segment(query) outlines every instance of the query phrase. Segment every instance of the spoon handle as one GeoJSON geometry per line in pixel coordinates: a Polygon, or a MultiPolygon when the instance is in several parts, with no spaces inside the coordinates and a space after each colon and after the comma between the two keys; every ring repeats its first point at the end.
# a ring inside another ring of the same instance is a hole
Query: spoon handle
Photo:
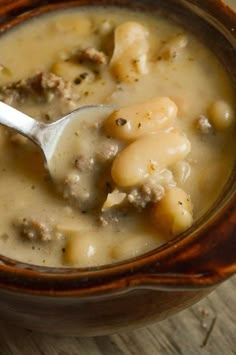
{"type": "Polygon", "coordinates": [[[44,127],[44,124],[37,121],[23,113],[0,101],[0,124],[2,124],[6,126],[15,130],[28,138],[37,144],[41,143],[37,135],[37,132],[44,127]]]}

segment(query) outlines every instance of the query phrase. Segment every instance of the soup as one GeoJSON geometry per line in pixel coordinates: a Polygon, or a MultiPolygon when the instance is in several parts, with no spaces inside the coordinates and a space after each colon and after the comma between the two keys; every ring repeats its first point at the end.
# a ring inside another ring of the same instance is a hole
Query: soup
{"type": "Polygon", "coordinates": [[[118,8],[96,8],[92,7],[61,11],[38,17],[1,36],[0,41],[0,99],[42,122],[51,123],[79,107],[92,104],[107,104],[115,106],[102,115],[88,115],[75,126],[70,126],[56,156],[56,185],[52,182],[45,169],[42,153],[27,139],[4,127],[0,127],[0,167],[1,171],[0,190],[1,203],[0,238],[1,253],[8,257],[31,264],[59,267],[84,267],[104,265],[128,259],[154,249],[186,230],[210,208],[221,192],[233,168],[235,147],[235,121],[234,92],[230,79],[222,66],[210,51],[190,33],[165,18],[118,8]]]}

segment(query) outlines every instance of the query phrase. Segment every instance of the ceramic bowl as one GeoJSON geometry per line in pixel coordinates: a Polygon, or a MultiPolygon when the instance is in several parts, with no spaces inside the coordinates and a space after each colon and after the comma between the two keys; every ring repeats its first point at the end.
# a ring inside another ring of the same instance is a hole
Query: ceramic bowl
{"type": "MultiPolygon", "coordinates": [[[[236,272],[236,168],[216,203],[189,231],[158,249],[134,259],[117,264],[98,268],[82,269],[59,269],[33,266],[14,261],[0,256],[0,309],[1,319],[18,325],[22,327],[50,333],[86,336],[107,334],[132,329],[163,319],[193,304],[211,292],[219,284],[236,272]]],[[[84,5],[107,5],[112,4],[148,10],[166,15],[181,23],[203,39],[215,52],[230,74],[236,90],[236,14],[219,0],[109,0],[46,1],[28,0],[0,0],[0,34],[33,17],[56,9],[84,5]]]]}

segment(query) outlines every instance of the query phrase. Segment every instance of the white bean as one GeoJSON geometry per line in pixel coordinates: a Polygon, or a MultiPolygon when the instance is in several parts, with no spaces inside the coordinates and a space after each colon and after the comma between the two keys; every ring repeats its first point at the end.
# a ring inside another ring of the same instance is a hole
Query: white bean
{"type": "Polygon", "coordinates": [[[65,264],[72,265],[76,265],[80,267],[87,267],[102,264],[106,257],[104,254],[104,249],[96,236],[97,235],[92,235],[85,233],[78,233],[71,236],[67,238],[67,241],[65,249],[64,260],[65,264]]]}
{"type": "Polygon", "coordinates": [[[174,132],[158,132],[160,133],[151,134],[144,136],[135,141],[129,145],[122,151],[118,154],[113,163],[111,172],[113,180],[118,186],[125,187],[142,184],[147,178],[185,158],[191,149],[190,143],[185,136],[174,132]]]}
{"type": "Polygon", "coordinates": [[[190,177],[191,173],[191,167],[189,163],[185,161],[178,161],[172,168],[172,169],[174,176],[175,179],[178,184],[183,185],[187,180],[190,177]]]}
{"type": "Polygon", "coordinates": [[[104,123],[104,129],[108,135],[118,139],[125,140],[134,140],[141,136],[148,133],[157,132],[162,129],[172,124],[177,115],[178,110],[176,104],[172,100],[167,97],[158,97],[145,102],[141,104],[133,105],[116,110],[104,123]]]}
{"type": "Polygon", "coordinates": [[[119,81],[130,82],[134,81],[137,77],[148,72],[147,61],[147,54],[149,49],[148,38],[149,33],[147,29],[139,23],[133,22],[127,22],[117,27],[115,31],[115,46],[113,55],[110,64],[112,72],[116,76],[119,81]]]}
{"type": "Polygon", "coordinates": [[[161,232],[168,238],[172,237],[186,230],[192,225],[193,221],[192,205],[191,203],[190,196],[183,190],[177,187],[167,190],[165,195],[162,200],[154,205],[151,212],[151,218],[152,222],[156,227],[159,232],[161,232]]]}
{"type": "Polygon", "coordinates": [[[176,58],[180,53],[182,49],[183,49],[187,46],[188,42],[188,39],[186,35],[184,34],[178,34],[166,42],[161,48],[159,54],[159,58],[161,59],[168,60],[176,58]]]}
{"type": "Polygon", "coordinates": [[[219,130],[220,131],[225,129],[231,126],[235,118],[234,110],[233,109],[230,104],[222,100],[218,100],[218,101],[213,102],[208,111],[210,118],[215,129],[219,130]]]}

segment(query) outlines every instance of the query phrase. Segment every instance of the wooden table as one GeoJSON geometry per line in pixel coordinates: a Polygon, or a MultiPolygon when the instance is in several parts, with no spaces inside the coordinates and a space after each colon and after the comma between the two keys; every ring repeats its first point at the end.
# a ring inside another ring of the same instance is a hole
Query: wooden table
{"type": "Polygon", "coordinates": [[[0,355],[124,355],[217,355],[236,355],[236,276],[222,285],[208,297],[193,307],[165,321],[128,333],[118,334],[94,338],[76,338],[60,337],[45,335],[20,329],[13,328],[0,323],[0,355]]]}
{"type": "Polygon", "coordinates": [[[236,9],[236,0],[224,0],[226,3],[236,9]]]}
{"type": "MultiPolygon", "coordinates": [[[[51,336],[41,334],[7,326],[0,322],[0,355],[124,355],[217,355],[236,355],[236,276],[222,285],[208,297],[193,307],[163,322],[141,329],[129,333],[106,336],[95,338],[74,338],[51,336]]],[[[232,6],[236,7],[236,0],[225,0],[232,6]]]]}

